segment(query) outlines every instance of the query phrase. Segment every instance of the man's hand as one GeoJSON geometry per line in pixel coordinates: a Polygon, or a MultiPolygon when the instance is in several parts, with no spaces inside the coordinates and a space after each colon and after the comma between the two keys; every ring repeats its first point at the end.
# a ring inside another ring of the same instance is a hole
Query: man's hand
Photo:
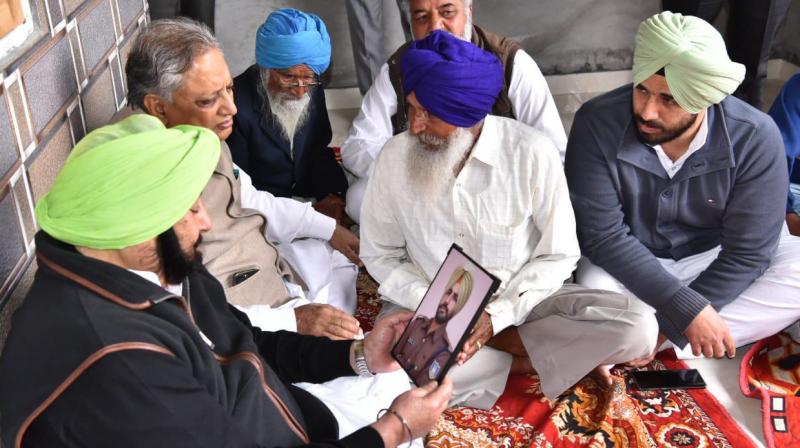
{"type": "Polygon", "coordinates": [[[390,314],[376,321],[372,331],[367,334],[364,340],[364,354],[370,371],[374,373],[382,373],[397,370],[400,366],[393,357],[390,352],[400,337],[414,313],[409,311],[404,311],[390,314]]]}
{"type": "Polygon", "coordinates": [[[360,328],[358,320],[354,317],[330,305],[324,304],[315,304],[313,303],[294,308],[297,324],[297,332],[301,334],[327,337],[334,340],[349,339],[353,339],[359,334],[360,328]]]}
{"type": "Polygon", "coordinates": [[[483,310],[471,334],[462,347],[462,351],[458,354],[457,361],[458,365],[462,365],[466,362],[483,346],[491,339],[494,334],[490,315],[483,310]]]}
{"type": "Polygon", "coordinates": [[[313,205],[314,209],[320,213],[324,214],[336,220],[337,224],[350,228],[354,223],[351,218],[345,213],[345,202],[343,198],[333,194],[329,194],[329,195],[318,201],[313,205]]]}
{"type": "Polygon", "coordinates": [[[721,358],[726,355],[730,358],[735,357],[735,345],[729,329],[719,314],[708,304],[692,321],[684,333],[689,341],[692,348],[692,353],[696,356],[702,355],[709,358],[721,358]]]}
{"type": "Polygon", "coordinates": [[[360,242],[358,237],[341,225],[337,224],[330,241],[331,246],[346,256],[348,259],[359,267],[363,266],[362,262],[359,258],[359,246],[360,242]]]}
{"type": "MultiPolygon", "coordinates": [[[[439,386],[434,380],[422,387],[415,388],[400,395],[392,402],[390,409],[406,420],[413,439],[424,436],[432,429],[447,406],[452,393],[452,381],[446,377],[439,386]]],[[[392,447],[408,441],[408,432],[404,427],[398,417],[388,412],[371,426],[381,435],[385,446],[392,447]]]]}
{"type": "Polygon", "coordinates": [[[786,213],[786,222],[789,230],[791,234],[796,236],[800,236],[800,215],[793,213],[786,213]]]}

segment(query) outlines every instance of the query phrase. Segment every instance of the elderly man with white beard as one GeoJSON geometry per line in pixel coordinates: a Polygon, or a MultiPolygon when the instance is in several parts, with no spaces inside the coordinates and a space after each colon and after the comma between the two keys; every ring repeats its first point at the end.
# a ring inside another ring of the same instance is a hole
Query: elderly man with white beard
{"type": "Polygon", "coordinates": [[[366,191],[362,221],[362,259],[371,275],[381,284],[378,291],[384,300],[383,317],[399,308],[416,309],[452,242],[503,281],[458,356],[459,365],[451,373],[455,388],[452,403],[489,408],[504,389],[509,372],[539,372],[543,394],[553,399],[593,370],[600,374],[606,385],[611,384],[610,365],[632,361],[655,347],[655,320],[645,307],[620,294],[565,284],[580,257],[574,218],[557,148],[544,134],[514,120],[488,115],[502,85],[502,67],[496,56],[445,32],[435,31],[426,38],[411,44],[401,61],[403,85],[409,107],[410,129],[390,139],[380,153],[366,191]]]}
{"type": "Polygon", "coordinates": [[[256,35],[256,63],[234,79],[235,101],[239,113],[234,118],[233,132],[227,139],[235,164],[250,175],[256,188],[280,197],[292,197],[315,200],[315,209],[347,225],[349,221],[345,214],[344,196],[348,186],[343,170],[329,147],[332,135],[323,89],[318,78],[330,66],[331,44],[325,24],[318,16],[289,8],[273,11],[259,28],[256,35]]]}
{"type": "MultiPolygon", "coordinates": [[[[422,39],[435,30],[445,31],[497,56],[501,61],[504,75],[502,88],[491,108],[491,114],[515,119],[540,131],[550,139],[563,156],[567,140],[560,117],[545,79],[534,60],[513,40],[493,33],[472,23],[472,0],[410,0],[408,6],[414,39],[422,39]]],[[[368,178],[372,175],[375,160],[384,144],[392,137],[408,129],[409,117],[400,61],[409,44],[403,44],[381,67],[378,75],[364,98],[360,111],[354,120],[341,150],[344,167],[357,178],[348,188],[345,211],[356,221],[360,221],[361,206],[368,178]]]]}

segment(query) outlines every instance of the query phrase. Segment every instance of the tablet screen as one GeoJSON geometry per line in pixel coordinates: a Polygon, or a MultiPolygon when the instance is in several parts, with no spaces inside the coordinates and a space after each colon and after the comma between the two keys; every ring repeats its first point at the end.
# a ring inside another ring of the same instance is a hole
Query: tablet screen
{"type": "Polygon", "coordinates": [[[453,244],[428,289],[414,315],[392,351],[393,355],[415,383],[420,386],[432,381],[441,381],[451,366],[489,299],[499,286],[500,281],[467,256],[457,245],[453,244]]]}

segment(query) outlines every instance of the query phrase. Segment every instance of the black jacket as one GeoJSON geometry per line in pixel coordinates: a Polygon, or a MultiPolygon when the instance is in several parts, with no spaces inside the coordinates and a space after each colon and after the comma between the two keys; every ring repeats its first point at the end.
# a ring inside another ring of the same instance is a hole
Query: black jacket
{"type": "Polygon", "coordinates": [[[39,232],[36,238],[39,269],[26,300],[13,317],[12,328],[0,364],[0,427],[5,446],[92,446],[247,447],[304,445],[308,436],[316,446],[383,446],[379,434],[367,426],[341,441],[321,442],[307,426],[333,417],[319,400],[287,383],[300,381],[319,382],[354,373],[349,364],[349,342],[310,337],[287,332],[264,332],[251,326],[246,316],[226,303],[221,285],[199,265],[184,284],[184,298],[171,293],[129,271],[79,254],[75,249],[39,232]]]}
{"type": "Polygon", "coordinates": [[[268,101],[259,94],[257,88],[260,81],[258,66],[254,65],[234,79],[234,98],[238,111],[234,118],[233,133],[225,140],[230,148],[235,164],[251,177],[255,188],[283,197],[299,196],[321,199],[330,194],[344,195],[348,185],[342,168],[336,160],[333,152],[328,146],[333,136],[326,106],[324,91],[321,87],[314,88],[311,93],[308,116],[305,125],[297,130],[294,137],[294,161],[291,156],[290,143],[283,137],[279,125],[270,112],[268,101]]]}

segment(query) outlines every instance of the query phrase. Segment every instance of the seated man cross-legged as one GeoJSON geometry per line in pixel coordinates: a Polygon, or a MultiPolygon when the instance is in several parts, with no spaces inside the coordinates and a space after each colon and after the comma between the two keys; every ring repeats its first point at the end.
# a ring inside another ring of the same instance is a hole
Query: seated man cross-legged
{"type": "Polygon", "coordinates": [[[714,27],[698,18],[663,12],[644,21],[637,31],[632,83],[588,101],[577,113],[570,135],[566,157],[566,172],[584,256],[577,271],[577,282],[586,286],[622,291],[648,304],[658,321],[659,341],[670,340],[679,350],[679,356],[733,357],[736,347],[770,336],[800,319],[800,239],[789,235],[784,224],[788,182],[783,141],[776,125],[767,115],[731,95],[744,77],[744,66],[729,60],[723,39],[714,27]]]}
{"type": "Polygon", "coordinates": [[[521,372],[539,371],[543,393],[553,399],[596,368],[608,375],[608,365],[630,361],[651,352],[655,343],[655,320],[646,308],[637,309],[636,302],[620,294],[563,284],[571,275],[580,256],[574,220],[558,151],[547,136],[515,120],[488,115],[504,82],[501,64],[496,56],[442,31],[436,31],[411,44],[401,60],[404,86],[409,106],[410,129],[390,139],[382,150],[366,191],[362,220],[362,260],[380,286],[378,292],[385,299],[383,317],[400,308],[415,309],[453,242],[502,281],[496,296],[491,299],[459,356],[460,365],[451,371],[455,386],[454,403],[489,408],[502,392],[510,369],[521,372]]]}
{"type": "Polygon", "coordinates": [[[153,116],[136,114],[116,124],[94,130],[76,145],[50,190],[36,204],[36,216],[41,229],[36,235],[36,250],[39,267],[29,293],[15,315],[0,365],[0,434],[5,447],[93,446],[138,447],[287,447],[292,446],[339,447],[392,447],[428,432],[446,406],[452,388],[449,379],[398,395],[383,416],[339,441],[337,422],[330,410],[316,398],[289,383],[297,381],[326,381],[365,369],[382,373],[400,368],[389,353],[411,314],[401,315],[377,324],[363,341],[340,341],[283,331],[269,333],[252,326],[244,313],[227,303],[222,285],[203,267],[198,242],[214,225],[200,197],[218,162],[221,142],[213,132],[201,127],[179,125],[169,129],[153,116]]]}
{"type": "Polygon", "coordinates": [[[350,221],[344,214],[344,195],[347,189],[347,180],[329,145],[332,135],[323,89],[318,78],[330,66],[331,44],[325,24],[318,16],[289,8],[274,11],[259,28],[256,37],[256,63],[234,79],[235,102],[239,112],[233,117],[233,131],[226,141],[230,148],[234,163],[250,175],[255,187],[281,197],[315,198],[314,208],[346,224],[350,221]]]}
{"type": "MultiPolygon", "coordinates": [[[[233,163],[227,146],[223,143],[218,166],[202,195],[216,226],[205,234],[201,244],[206,268],[222,283],[229,302],[247,308],[250,319],[263,329],[284,329],[308,334],[350,339],[359,333],[359,325],[354,316],[357,267],[343,255],[358,263],[358,239],[333,219],[315,211],[310,204],[256,190],[248,174],[233,163]]],[[[132,106],[157,117],[168,127],[183,124],[203,126],[214,131],[223,140],[231,134],[237,109],[233,100],[233,81],[218,42],[203,25],[184,19],[155,21],[139,34],[131,46],[126,69],[129,102],[132,106]]]]}

